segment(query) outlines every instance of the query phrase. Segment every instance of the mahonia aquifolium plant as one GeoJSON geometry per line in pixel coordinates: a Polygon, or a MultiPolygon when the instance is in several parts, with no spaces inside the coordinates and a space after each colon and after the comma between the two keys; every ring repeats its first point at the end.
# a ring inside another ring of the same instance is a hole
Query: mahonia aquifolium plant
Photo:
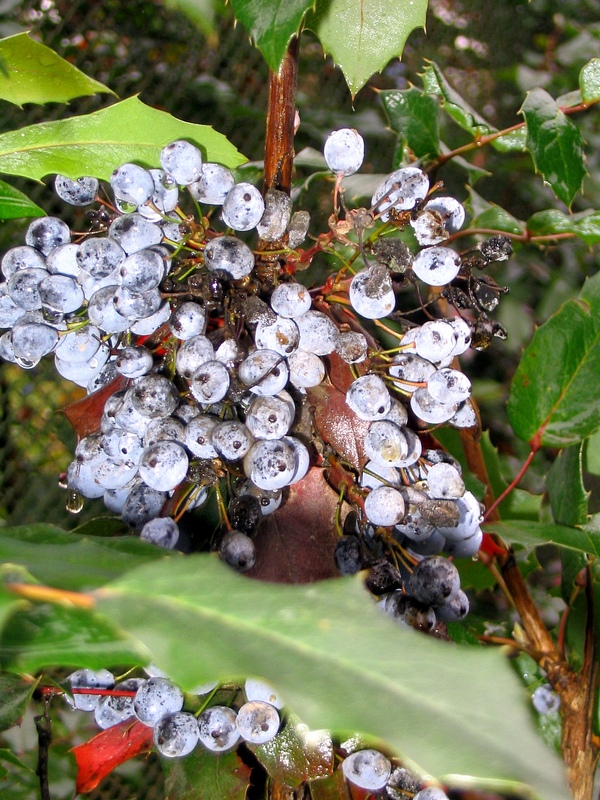
{"type": "MultiPolygon", "coordinates": [[[[92,393],[110,386],[99,430],[80,439],[64,480],[73,497],[100,498],[145,540],[169,549],[178,546],[180,515],[202,505],[227,477],[228,506],[218,552],[227,563],[243,572],[255,564],[254,534],[263,518],[282,505],[285,489],[303,478],[315,460],[315,450],[297,423],[309,390],[328,379],[327,357],[344,361],[353,376],[345,402],[357,418],[368,423],[362,445],[368,461],[356,476],[355,508],[348,516],[334,557],[342,575],[371,568],[367,584],[387,613],[423,630],[467,615],[469,605],[452,562],[443,556],[475,556],[481,543],[481,506],[462,481],[460,465],[442,449],[424,448],[420,431],[429,426],[471,427],[477,423],[469,380],[454,360],[470,347],[482,349],[504,330],[488,318],[502,290],[480,272],[487,264],[509,258],[509,239],[496,235],[466,253],[459,253],[446,242],[464,224],[465,208],[453,198],[435,194],[426,173],[414,165],[396,170],[377,187],[369,208],[345,209],[341,182],[361,167],[365,142],[355,130],[343,129],[331,133],[324,146],[325,160],[336,178],[330,230],[310,249],[299,249],[308,233],[308,213],[292,210],[290,198],[274,189],[265,195],[218,164],[204,163],[199,149],[185,141],[176,141],[161,150],[161,168],[147,170],[130,162],[117,167],[109,180],[115,202],[101,201],[87,234],[73,237],[67,224],[51,216],[31,222],[23,244],[3,255],[0,300],[0,356],[29,369],[52,353],[58,373],[92,393]],[[354,252],[330,283],[336,294],[305,287],[294,278],[296,269],[307,265],[318,251],[335,248],[354,252]],[[383,326],[384,317],[402,323],[396,347],[383,351],[365,331],[361,319],[383,326]],[[414,287],[424,321],[415,325],[401,306],[402,290],[414,287]],[[448,318],[434,318],[421,298],[422,287],[447,300],[448,318]],[[257,250],[237,235],[252,231],[259,235],[257,250]],[[350,310],[342,322],[330,309],[337,302],[350,310]],[[269,259],[269,244],[286,242],[278,257],[269,259]],[[192,202],[195,214],[182,210],[192,202]]],[[[99,200],[99,181],[86,176],[74,181],[57,175],[54,190],[66,203],[85,207],[99,200]]]]}
{"type": "MultiPolygon", "coordinates": [[[[466,219],[463,206],[454,198],[436,194],[426,173],[414,165],[396,170],[377,187],[369,208],[346,209],[342,181],[361,167],[365,142],[354,129],[333,131],[325,143],[324,158],[336,177],[330,229],[304,250],[310,219],[282,191],[270,190],[266,196],[219,164],[204,163],[198,149],[186,141],[176,141],[161,150],[161,168],[147,170],[133,163],[122,164],[111,176],[112,203],[101,198],[98,180],[56,177],[55,190],[62,200],[77,207],[100,203],[89,215],[90,231],[74,236],[62,220],[49,216],[30,223],[23,246],[14,247],[3,256],[0,296],[0,357],[28,369],[52,353],[58,373],[88,391],[106,393],[99,430],[80,439],[65,478],[75,511],[81,497],[99,498],[145,540],[169,549],[178,546],[180,515],[202,505],[215,489],[225,525],[218,544],[220,558],[239,571],[250,570],[256,558],[253,538],[263,518],[285,503],[285,489],[302,479],[327,449],[335,459],[335,441],[316,448],[301,421],[310,390],[328,379],[328,365],[335,357],[352,375],[345,397],[348,410],[366,424],[362,447],[368,460],[354,475],[355,484],[334,559],[342,576],[368,568],[367,586],[385,611],[398,621],[426,631],[466,616],[470,607],[451,557],[474,557],[481,544],[482,507],[462,481],[460,465],[444,450],[426,446],[426,429],[446,423],[458,428],[477,425],[469,380],[455,360],[469,348],[482,349],[505,331],[488,317],[503,290],[480,271],[489,264],[510,257],[510,240],[498,235],[461,254],[447,244],[466,219]],[[319,253],[337,249],[345,265],[321,288],[309,289],[294,276],[319,253]],[[384,351],[367,331],[386,317],[399,325],[395,347],[384,351]],[[447,318],[431,316],[423,292],[446,299],[447,318]],[[415,310],[401,308],[409,291],[419,299],[415,310]],[[255,249],[239,234],[258,233],[255,249]],[[409,320],[414,313],[421,314],[421,325],[409,320]]],[[[198,716],[184,710],[184,694],[162,674],[115,683],[112,675],[79,670],[70,677],[75,707],[92,711],[102,729],[134,716],[154,729],[154,745],[166,756],[184,756],[200,743],[214,752],[232,748],[240,738],[259,744],[270,740],[280,731],[279,705],[264,686],[246,688],[246,702],[239,707],[207,705],[198,716]],[[81,692],[93,687],[120,692],[103,697],[81,692]]],[[[380,753],[364,749],[349,753],[343,764],[345,778],[363,788],[401,797],[407,779],[417,800],[444,798],[440,789],[424,787],[380,753]]]]}

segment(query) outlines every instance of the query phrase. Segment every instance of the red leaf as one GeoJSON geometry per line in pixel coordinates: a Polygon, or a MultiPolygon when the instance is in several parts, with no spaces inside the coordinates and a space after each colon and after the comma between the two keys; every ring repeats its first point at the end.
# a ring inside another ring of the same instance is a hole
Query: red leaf
{"type": "Polygon", "coordinates": [[[99,430],[104,406],[109,397],[129,385],[130,380],[120,375],[105,386],[93,393],[65,407],[62,411],[70,422],[77,436],[78,440],[99,430]]]}
{"type": "Polygon", "coordinates": [[[102,779],[112,772],[119,765],[141,753],[148,752],[152,747],[153,729],[138,721],[126,720],[114,726],[102,731],[87,742],[72,748],[78,768],[76,787],[77,793],[84,793],[92,791],[102,779]]]}
{"type": "Polygon", "coordinates": [[[332,446],[341,459],[347,462],[356,470],[360,470],[369,460],[364,451],[364,439],[370,425],[369,421],[362,420],[350,409],[345,400],[345,394],[333,385],[323,384],[307,390],[309,399],[314,408],[314,421],[318,432],[324,441],[332,446]]]}
{"type": "Polygon", "coordinates": [[[256,561],[254,567],[245,574],[251,577],[270,582],[300,584],[339,576],[334,561],[334,550],[338,537],[333,524],[338,500],[336,492],[325,481],[322,469],[313,466],[302,481],[290,487],[288,496],[281,508],[266,518],[258,530],[254,539],[256,547],[256,561]]]}

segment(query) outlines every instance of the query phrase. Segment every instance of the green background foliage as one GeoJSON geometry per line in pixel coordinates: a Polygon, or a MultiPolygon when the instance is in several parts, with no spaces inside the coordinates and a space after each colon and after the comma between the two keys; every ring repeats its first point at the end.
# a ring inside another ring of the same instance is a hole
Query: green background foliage
{"type": "MultiPolygon", "coordinates": [[[[367,137],[366,182],[416,156],[468,206],[470,228],[511,234],[516,256],[494,269],[494,278],[511,289],[497,311],[510,339],[465,360],[490,435],[484,439],[484,455],[497,494],[512,480],[532,441],[545,445],[522,484],[500,507],[504,521],[487,526],[515,547],[524,572],[541,581],[552,628],[552,592],[537,562],[562,565],[561,595],[567,602],[587,556],[599,556],[599,521],[586,513],[599,509],[598,488],[598,285],[595,248],[600,240],[598,146],[600,6],[535,0],[527,6],[504,2],[483,11],[477,3],[431,3],[424,36],[425,3],[401,4],[387,0],[321,2],[234,0],[233,10],[271,67],[276,68],[301,20],[305,25],[298,102],[301,120],[296,146],[319,149],[328,130],[347,123],[367,137]],[[323,103],[325,76],[329,75],[340,102],[323,103]],[[332,64],[339,64],[347,89],[332,64]]],[[[453,649],[395,628],[375,613],[356,581],[338,581],[308,588],[259,586],[226,573],[208,557],[166,557],[134,539],[72,534],[43,525],[1,530],[0,547],[5,579],[82,591],[98,589],[96,610],[26,603],[4,588],[0,591],[0,660],[6,671],[1,713],[7,729],[26,710],[32,690],[11,672],[36,672],[41,668],[141,664],[153,658],[186,686],[217,676],[230,679],[251,672],[273,679],[303,721],[339,732],[363,731],[436,774],[465,771],[478,777],[531,784],[543,798],[564,797],[560,771],[553,753],[536,739],[520,689],[503,658],[473,645],[486,612],[505,635],[511,635],[511,619],[500,607],[480,564],[460,565],[476,611],[454,638],[472,643],[453,649]],[[267,644],[277,655],[265,658],[267,644]]],[[[75,177],[83,171],[106,178],[118,163],[132,159],[152,166],[162,145],[181,136],[197,142],[210,159],[238,167],[246,157],[259,158],[264,109],[264,94],[238,101],[231,71],[208,55],[227,29],[218,13],[203,17],[203,3],[171,3],[205,20],[204,59],[216,66],[203,84],[198,34],[182,17],[166,16],[155,5],[104,3],[97,38],[83,34],[85,77],[23,33],[4,41],[0,96],[17,107],[0,139],[0,172],[16,177],[15,186],[0,183],[0,217],[7,219],[52,211],[47,191],[40,199],[31,183],[59,171],[75,177]],[[177,91],[166,91],[160,100],[150,97],[152,57],[183,86],[184,106],[176,104],[177,91]],[[51,122],[52,104],[33,119],[28,104],[76,101],[51,122]],[[233,145],[209,127],[227,107],[233,145]],[[128,47],[143,55],[129,77],[120,60],[128,47]],[[112,40],[105,31],[109,16],[115,23],[112,40]],[[107,85],[119,91],[120,102],[107,95],[107,85]],[[31,80],[31,63],[42,76],[31,80]],[[185,65],[184,46],[194,54],[185,65]]],[[[298,168],[296,190],[301,202],[312,202],[315,233],[328,214],[330,185],[307,166],[298,168]]],[[[215,784],[222,779],[211,765],[190,762],[191,777],[169,773],[174,798],[189,798],[194,773],[215,784]]],[[[584,610],[574,606],[566,635],[576,665],[584,610]]],[[[80,35],[76,28],[64,37],[64,54],[75,60],[80,35]]],[[[37,35],[50,40],[54,22],[40,11],[37,35]]],[[[263,63],[241,81],[266,84],[263,63]]],[[[21,458],[28,459],[38,443],[21,446],[21,458]]],[[[231,51],[242,59],[244,33],[231,51]]],[[[356,195],[369,196],[369,190],[356,183],[356,195]]],[[[476,234],[464,241],[465,249],[479,241],[476,234]]],[[[26,392],[17,391],[17,401],[26,407],[26,392]]],[[[68,449],[58,455],[66,468],[68,449]]],[[[230,792],[242,792],[243,779],[230,792]]]]}

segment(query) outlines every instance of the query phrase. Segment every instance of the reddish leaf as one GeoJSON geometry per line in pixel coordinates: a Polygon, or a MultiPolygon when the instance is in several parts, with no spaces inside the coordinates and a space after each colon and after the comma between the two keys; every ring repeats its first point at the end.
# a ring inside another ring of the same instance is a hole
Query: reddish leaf
{"type": "Polygon", "coordinates": [[[310,403],[314,405],[314,419],[317,430],[324,441],[332,446],[342,460],[347,461],[355,470],[360,470],[369,460],[364,451],[364,439],[369,427],[370,422],[361,419],[350,409],[345,400],[345,394],[333,385],[323,384],[307,390],[310,403]]]}
{"type": "Polygon", "coordinates": [[[334,522],[338,499],[336,493],[325,481],[322,469],[313,466],[303,480],[290,487],[288,496],[281,508],[264,520],[255,537],[256,559],[254,567],[245,574],[261,580],[279,583],[306,583],[338,576],[333,555],[338,536],[335,530],[334,522]]]}
{"type": "Polygon", "coordinates": [[[148,752],[152,747],[152,741],[153,729],[137,721],[126,720],[101,732],[85,743],[72,748],[77,764],[77,776],[76,789],[77,793],[84,793],[92,791],[99,783],[105,777],[119,765],[141,753],[148,752]]]}
{"type": "Polygon", "coordinates": [[[77,436],[78,440],[99,430],[105,403],[113,394],[129,385],[129,379],[120,375],[105,386],[93,393],[65,407],[62,411],[70,422],[77,436]]]}

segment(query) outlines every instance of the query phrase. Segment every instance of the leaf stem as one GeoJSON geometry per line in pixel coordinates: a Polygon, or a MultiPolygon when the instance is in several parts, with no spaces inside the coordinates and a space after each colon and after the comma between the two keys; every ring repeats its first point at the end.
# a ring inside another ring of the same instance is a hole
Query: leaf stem
{"type": "Polygon", "coordinates": [[[523,477],[531,464],[534,457],[539,449],[539,445],[532,445],[531,450],[523,465],[513,480],[487,510],[483,521],[489,521],[491,515],[502,502],[516,487],[523,477]]]}
{"type": "MultiPolygon", "coordinates": [[[[462,154],[479,148],[492,142],[497,139],[520,130],[526,126],[526,122],[522,121],[504,129],[489,134],[484,136],[477,136],[473,141],[452,150],[447,153],[439,155],[429,166],[427,171],[431,171],[442,165],[453,158],[462,154]]],[[[570,115],[584,111],[600,101],[600,99],[587,103],[583,103],[573,106],[559,106],[559,110],[566,115],[570,115]]]]}

